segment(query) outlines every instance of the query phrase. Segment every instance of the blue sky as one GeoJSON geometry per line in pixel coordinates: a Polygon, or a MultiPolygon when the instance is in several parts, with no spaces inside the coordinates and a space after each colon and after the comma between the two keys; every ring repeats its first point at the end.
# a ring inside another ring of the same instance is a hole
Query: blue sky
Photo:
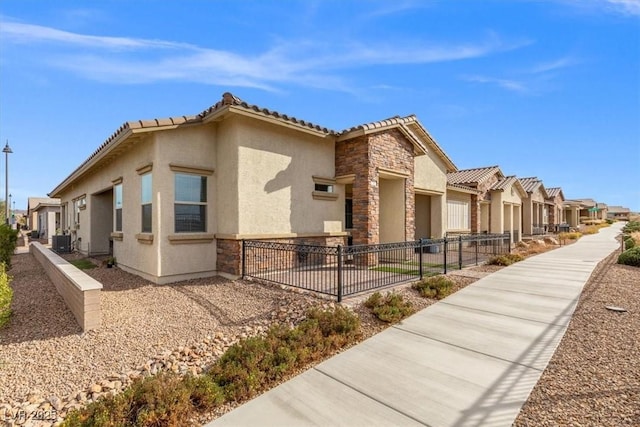
{"type": "MultiPolygon", "coordinates": [[[[226,90],[243,100],[337,130],[394,116],[415,114],[460,169],[497,165],[508,175],[540,177],[546,187],[562,187],[566,198],[590,198],[640,211],[640,0],[380,1],[64,1],[1,0],[0,5],[0,142],[8,141],[14,153],[9,156],[10,188],[17,209],[25,209],[28,196],[44,196],[66,177],[125,121],[196,114],[218,101],[226,90]]],[[[4,198],[4,159],[1,160],[0,198],[4,198]]]]}

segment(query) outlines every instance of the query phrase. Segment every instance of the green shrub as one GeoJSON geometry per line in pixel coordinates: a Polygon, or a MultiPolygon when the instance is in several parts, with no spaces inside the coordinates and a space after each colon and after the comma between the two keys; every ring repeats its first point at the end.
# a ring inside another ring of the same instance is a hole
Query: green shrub
{"type": "Polygon", "coordinates": [[[308,363],[323,358],[359,337],[360,333],[360,322],[356,315],[344,307],[337,307],[327,310],[312,309],[307,314],[307,318],[292,330],[281,325],[270,328],[265,337],[254,337],[243,340],[235,344],[214,364],[209,373],[214,382],[222,388],[226,399],[237,401],[248,399],[265,390],[272,384],[308,363]]]}
{"type": "Polygon", "coordinates": [[[615,221],[613,219],[607,218],[606,221],[606,223],[610,225],[614,223],[615,221]]]}
{"type": "Polygon", "coordinates": [[[114,396],[106,396],[90,404],[84,410],[71,412],[64,421],[64,426],[112,426],[116,425],[149,426],[182,425],[193,413],[195,409],[212,409],[223,400],[219,390],[211,380],[206,377],[181,377],[176,374],[168,373],[161,373],[155,376],[137,380],[123,392],[114,396]]]}
{"type": "Polygon", "coordinates": [[[376,292],[367,299],[364,304],[366,307],[371,309],[378,319],[388,323],[395,323],[410,315],[415,311],[409,301],[404,301],[402,295],[393,292],[388,293],[384,296],[378,292],[376,292]]]}
{"type": "Polygon", "coordinates": [[[519,254],[506,254],[502,255],[495,256],[489,259],[486,264],[489,265],[508,266],[514,263],[524,260],[523,256],[519,254]]]}
{"type": "Polygon", "coordinates": [[[11,309],[11,304],[13,296],[13,291],[10,285],[11,279],[6,272],[6,269],[4,263],[0,263],[0,328],[7,324],[10,318],[12,312],[11,309]]]}
{"type": "Polygon", "coordinates": [[[640,221],[630,221],[623,227],[622,231],[628,234],[636,231],[640,231],[640,221]]]}
{"type": "Polygon", "coordinates": [[[100,399],[81,410],[71,412],[64,421],[63,426],[163,426],[184,425],[197,413],[209,411],[226,401],[242,401],[268,389],[277,381],[293,373],[308,363],[327,356],[360,336],[360,322],[357,316],[346,308],[338,307],[328,310],[310,310],[305,320],[292,329],[281,326],[272,326],[264,337],[252,337],[244,339],[230,347],[206,374],[196,377],[191,376],[181,377],[174,374],[166,373],[136,381],[122,393],[100,399]]]}
{"type": "Polygon", "coordinates": [[[632,248],[625,251],[619,255],[618,259],[618,263],[631,266],[640,267],[640,246],[636,246],[632,248]]]}
{"type": "Polygon", "coordinates": [[[417,290],[421,296],[428,298],[442,299],[449,295],[454,284],[454,282],[442,275],[426,278],[419,282],[415,283],[412,287],[417,290]]]}
{"type": "Polygon", "coordinates": [[[18,231],[11,229],[10,225],[3,224],[0,227],[0,263],[4,263],[8,269],[12,268],[11,267],[11,257],[15,250],[17,243],[18,235],[18,231]]]}
{"type": "Polygon", "coordinates": [[[624,240],[624,249],[627,250],[632,248],[636,246],[635,241],[634,239],[630,237],[626,237],[624,240]]]}

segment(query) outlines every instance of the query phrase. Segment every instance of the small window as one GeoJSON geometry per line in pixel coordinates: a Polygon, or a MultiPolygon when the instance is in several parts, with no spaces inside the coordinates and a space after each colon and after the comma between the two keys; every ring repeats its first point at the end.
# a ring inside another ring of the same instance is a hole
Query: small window
{"type": "Polygon", "coordinates": [[[331,193],[333,193],[333,185],[331,185],[315,183],[315,191],[331,193]]]}
{"type": "Polygon", "coordinates": [[[141,216],[142,220],[141,225],[141,231],[144,233],[152,233],[152,173],[147,173],[142,175],[141,176],[141,216]]]}
{"type": "Polygon", "coordinates": [[[175,173],[175,202],[174,206],[175,222],[175,232],[206,232],[207,192],[207,177],[198,175],[175,173]]]}
{"type": "Polygon", "coordinates": [[[115,220],[115,231],[120,232],[122,231],[122,209],[123,203],[122,184],[115,185],[113,190],[114,198],[115,220]]]}

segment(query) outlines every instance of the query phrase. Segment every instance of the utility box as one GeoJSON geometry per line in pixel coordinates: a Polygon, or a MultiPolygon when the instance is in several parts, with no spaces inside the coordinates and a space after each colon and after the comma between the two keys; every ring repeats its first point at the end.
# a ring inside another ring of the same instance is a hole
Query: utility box
{"type": "Polygon", "coordinates": [[[69,253],[71,250],[71,235],[53,235],[52,238],[52,250],[58,253],[69,253]]]}

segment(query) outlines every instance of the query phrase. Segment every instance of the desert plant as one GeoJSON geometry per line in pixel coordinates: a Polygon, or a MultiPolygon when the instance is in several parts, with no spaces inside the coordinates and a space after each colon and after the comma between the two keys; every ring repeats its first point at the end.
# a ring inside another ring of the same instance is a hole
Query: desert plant
{"type": "Polygon", "coordinates": [[[122,393],[100,399],[81,410],[71,412],[64,421],[63,426],[115,426],[125,425],[144,426],[185,425],[185,420],[192,418],[197,412],[204,413],[227,401],[241,401],[268,389],[278,381],[308,363],[327,356],[360,337],[360,322],[357,316],[347,308],[336,307],[328,310],[310,309],[305,320],[292,329],[278,324],[269,329],[264,337],[248,337],[231,346],[206,374],[196,377],[191,376],[181,377],[167,372],[136,381],[122,393]]]}
{"type": "Polygon", "coordinates": [[[376,292],[367,299],[364,304],[368,309],[369,307],[379,320],[389,323],[394,323],[399,321],[413,313],[415,311],[412,305],[409,301],[404,301],[403,297],[400,294],[393,292],[388,293],[384,296],[378,292],[376,292]]]}
{"type": "Polygon", "coordinates": [[[17,243],[18,235],[18,231],[12,229],[9,225],[3,224],[0,227],[0,262],[5,264],[7,270],[11,268],[11,257],[15,250],[17,243]]]}
{"type": "Polygon", "coordinates": [[[582,230],[582,234],[586,235],[593,234],[597,234],[599,231],[599,227],[596,225],[591,225],[586,227],[582,230]]]}
{"type": "Polygon", "coordinates": [[[421,296],[428,298],[442,299],[449,295],[454,284],[454,282],[442,275],[438,275],[424,279],[412,285],[414,289],[418,290],[421,296]]]}
{"type": "Polygon", "coordinates": [[[627,250],[632,248],[636,246],[636,242],[635,241],[632,237],[629,236],[624,239],[624,249],[627,250]]]}
{"type": "Polygon", "coordinates": [[[486,262],[487,265],[508,266],[516,262],[524,260],[523,256],[519,254],[505,254],[501,255],[498,255],[491,258],[486,262]]]}
{"type": "Polygon", "coordinates": [[[636,246],[632,248],[627,250],[620,254],[618,258],[618,263],[631,266],[640,267],[640,246],[636,246]]]}
{"type": "Polygon", "coordinates": [[[6,272],[6,268],[4,263],[0,263],[0,328],[7,324],[11,316],[12,311],[11,308],[11,304],[13,296],[13,291],[10,285],[11,278],[6,272]]]}
{"type": "Polygon", "coordinates": [[[640,221],[630,221],[623,227],[622,231],[627,234],[640,231],[640,221]]]}

